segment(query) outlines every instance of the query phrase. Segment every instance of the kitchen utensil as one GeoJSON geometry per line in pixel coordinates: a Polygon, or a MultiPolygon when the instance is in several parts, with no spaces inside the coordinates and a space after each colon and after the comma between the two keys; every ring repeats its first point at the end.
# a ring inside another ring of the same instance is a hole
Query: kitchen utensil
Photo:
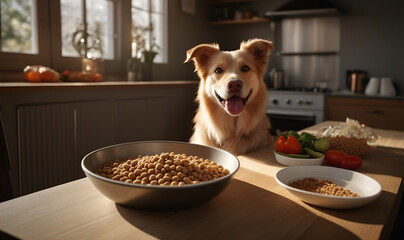
{"type": "Polygon", "coordinates": [[[230,182],[233,176],[239,168],[239,160],[233,155],[226,151],[216,148],[183,142],[159,141],[145,141],[143,142],[133,142],[109,146],[94,151],[86,155],[83,159],[81,165],[83,170],[87,177],[96,189],[108,198],[117,203],[130,207],[147,210],[168,210],[188,208],[210,200],[224,190],[230,182]],[[229,174],[221,178],[195,184],[188,184],[181,186],[171,186],[149,185],[126,183],[106,178],[96,174],[96,170],[102,167],[105,163],[119,159],[124,159],[140,155],[153,155],[162,153],[163,152],[174,152],[176,153],[196,156],[211,160],[229,170],[229,174]]]}
{"type": "Polygon", "coordinates": [[[381,77],[380,90],[380,95],[383,96],[395,96],[396,94],[394,86],[392,82],[391,78],[387,77],[383,77],[382,79],[381,77]]]}
{"type": "Polygon", "coordinates": [[[270,75],[270,80],[272,87],[276,89],[280,89],[284,88],[286,84],[285,83],[285,72],[281,69],[275,69],[275,68],[271,70],[270,75]]]}
{"type": "Polygon", "coordinates": [[[368,95],[377,95],[379,93],[380,83],[380,79],[376,77],[371,77],[373,78],[370,78],[369,82],[366,87],[365,90],[365,94],[368,95]]]}
{"type": "Polygon", "coordinates": [[[347,80],[346,78],[347,83],[347,87],[354,93],[363,93],[368,80],[367,78],[367,74],[365,71],[355,70],[348,70],[347,73],[347,80]]]}

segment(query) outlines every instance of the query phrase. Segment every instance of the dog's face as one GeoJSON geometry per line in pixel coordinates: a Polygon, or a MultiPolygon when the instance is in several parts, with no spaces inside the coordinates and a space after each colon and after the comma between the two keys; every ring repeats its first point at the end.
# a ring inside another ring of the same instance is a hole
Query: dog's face
{"type": "Polygon", "coordinates": [[[194,59],[196,71],[201,79],[201,85],[205,94],[211,99],[215,99],[216,104],[223,108],[230,116],[237,116],[242,114],[247,104],[254,99],[260,88],[264,87],[262,79],[266,69],[269,54],[269,50],[273,48],[272,43],[268,41],[259,39],[254,39],[247,42],[242,42],[239,50],[226,52],[220,50],[218,45],[202,44],[193,48],[187,52],[187,62],[194,59]]]}

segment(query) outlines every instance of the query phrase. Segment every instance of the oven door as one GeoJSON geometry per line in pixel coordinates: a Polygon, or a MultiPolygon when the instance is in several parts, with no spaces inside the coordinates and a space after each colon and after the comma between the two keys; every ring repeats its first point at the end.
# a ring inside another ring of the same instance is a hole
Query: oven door
{"type": "Polygon", "coordinates": [[[284,111],[286,110],[280,110],[268,109],[266,112],[269,119],[270,119],[271,127],[270,131],[272,135],[279,135],[281,132],[291,130],[298,131],[313,125],[320,121],[321,121],[320,117],[317,112],[313,111],[308,111],[290,110],[284,111]]]}

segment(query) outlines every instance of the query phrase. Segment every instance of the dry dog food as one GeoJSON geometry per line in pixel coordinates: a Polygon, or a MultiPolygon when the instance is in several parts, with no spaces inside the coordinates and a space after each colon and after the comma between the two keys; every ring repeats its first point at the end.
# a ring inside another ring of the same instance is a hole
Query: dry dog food
{"type": "Polygon", "coordinates": [[[156,185],[169,185],[173,186],[177,185],[194,184],[216,179],[229,174],[230,171],[212,161],[195,156],[188,156],[185,154],[179,154],[165,152],[151,156],[139,156],[136,158],[130,158],[126,160],[116,160],[105,164],[96,173],[104,177],[128,183],[156,185]]]}
{"type": "Polygon", "coordinates": [[[294,181],[290,183],[289,182],[289,186],[303,190],[328,195],[338,196],[353,197],[359,197],[359,195],[341,187],[333,183],[332,181],[326,180],[317,179],[312,177],[308,177],[310,178],[305,178],[294,181]]]}
{"type": "Polygon", "coordinates": [[[335,137],[331,137],[329,138],[330,148],[331,149],[342,151],[350,155],[357,155],[357,156],[366,154],[372,151],[375,147],[368,144],[366,139],[361,139],[354,137],[348,138],[344,136],[339,136],[335,137]]]}
{"type": "Polygon", "coordinates": [[[378,141],[380,137],[374,134],[373,130],[369,127],[362,124],[356,120],[347,118],[345,123],[341,123],[333,126],[326,126],[321,129],[318,133],[318,137],[323,138],[328,138],[330,145],[330,149],[342,151],[350,155],[364,155],[369,153],[375,148],[378,141]]]}

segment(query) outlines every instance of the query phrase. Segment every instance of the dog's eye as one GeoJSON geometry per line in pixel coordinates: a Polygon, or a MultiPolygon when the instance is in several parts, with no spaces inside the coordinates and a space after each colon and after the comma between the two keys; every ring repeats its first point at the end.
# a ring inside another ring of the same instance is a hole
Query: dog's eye
{"type": "Polygon", "coordinates": [[[241,69],[242,72],[246,72],[250,71],[250,68],[248,66],[244,65],[241,69]]]}
{"type": "Polygon", "coordinates": [[[219,74],[223,73],[223,69],[219,67],[215,69],[215,73],[219,74]]]}

